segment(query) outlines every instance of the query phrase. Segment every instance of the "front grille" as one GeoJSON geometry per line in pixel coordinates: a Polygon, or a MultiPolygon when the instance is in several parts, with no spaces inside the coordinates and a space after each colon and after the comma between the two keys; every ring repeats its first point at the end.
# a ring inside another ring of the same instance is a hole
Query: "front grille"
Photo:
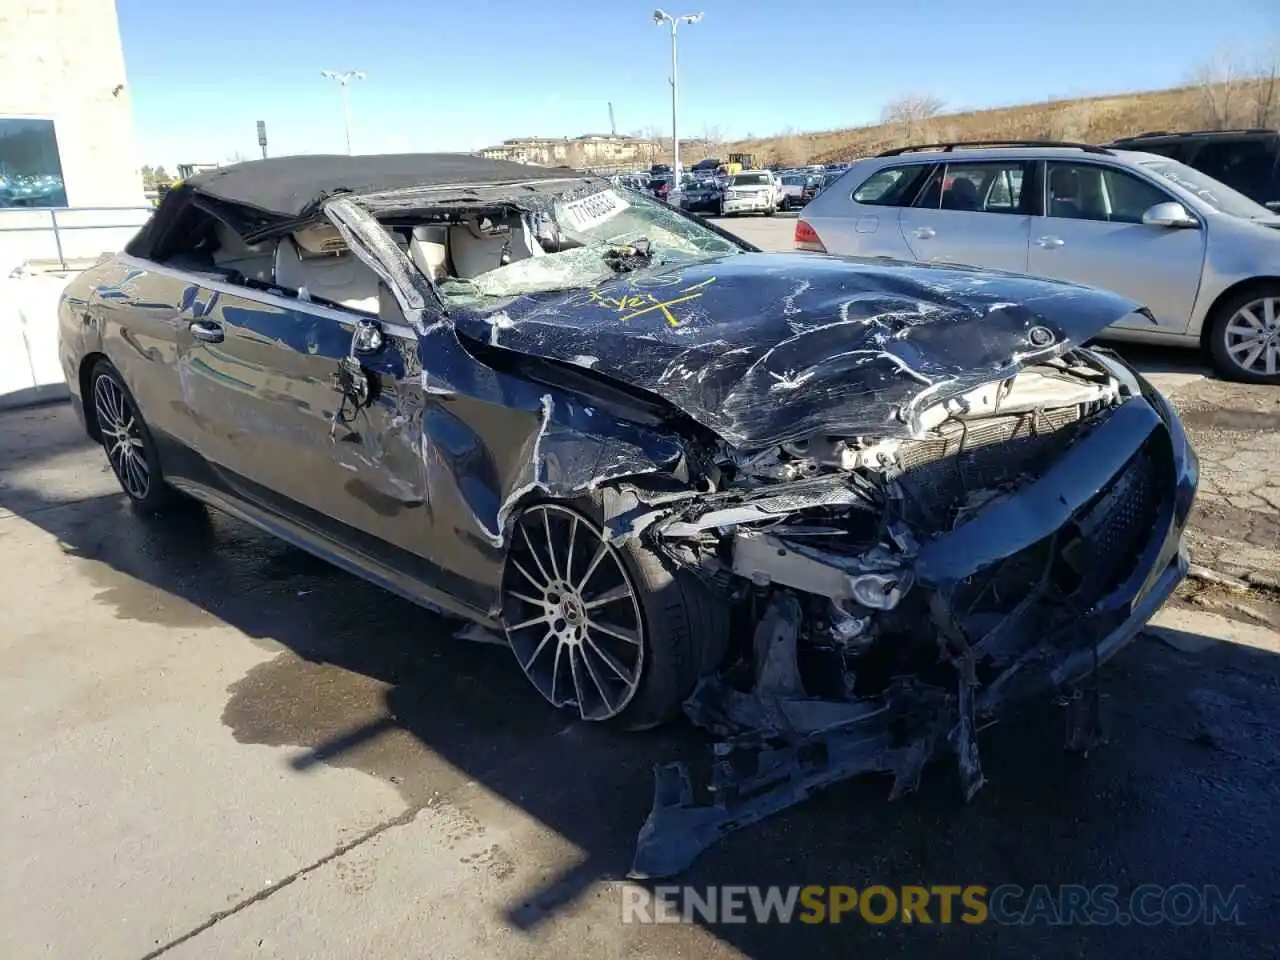
{"type": "Polygon", "coordinates": [[[1016,552],[961,583],[952,598],[954,612],[966,626],[971,640],[976,642],[1033,593],[1030,604],[1023,606],[1019,618],[1040,637],[1053,632],[1056,627],[1085,617],[1096,602],[1121,585],[1130,574],[1157,528],[1163,501],[1172,493],[1170,476],[1161,471],[1161,463],[1168,463],[1168,438],[1158,432],[1119,470],[1106,487],[1081,508],[1070,521],[1051,536],[1016,552]]]}
{"type": "Polygon", "coordinates": [[[907,471],[938,460],[988,445],[1052,434],[1082,419],[1082,408],[1077,405],[1051,410],[990,417],[977,421],[948,421],[937,428],[930,436],[900,448],[898,454],[900,465],[907,471]]]}
{"type": "Polygon", "coordinates": [[[1158,452],[1162,433],[1150,439],[1116,476],[1111,484],[1078,514],[1075,523],[1089,563],[1082,573],[1085,580],[1093,580],[1103,590],[1115,585],[1126,574],[1152,534],[1158,521],[1161,503],[1170,492],[1166,476],[1163,481],[1158,452]]]}
{"type": "Polygon", "coordinates": [[[902,446],[897,453],[903,471],[897,479],[906,496],[907,519],[939,532],[949,530],[965,506],[966,499],[982,491],[1008,492],[1043,472],[1081,432],[1109,415],[1109,410],[1082,418],[1081,407],[1075,406],[1042,412],[991,417],[979,421],[947,422],[934,431],[931,436],[902,446]]]}

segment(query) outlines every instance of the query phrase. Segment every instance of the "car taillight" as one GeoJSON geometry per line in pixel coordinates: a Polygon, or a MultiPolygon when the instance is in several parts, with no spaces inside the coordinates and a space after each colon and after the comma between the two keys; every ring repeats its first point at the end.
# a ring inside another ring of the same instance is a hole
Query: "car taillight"
{"type": "Polygon", "coordinates": [[[794,235],[794,249],[821,252],[826,252],[825,247],[819,236],[812,226],[806,220],[799,219],[796,223],[794,235]]]}

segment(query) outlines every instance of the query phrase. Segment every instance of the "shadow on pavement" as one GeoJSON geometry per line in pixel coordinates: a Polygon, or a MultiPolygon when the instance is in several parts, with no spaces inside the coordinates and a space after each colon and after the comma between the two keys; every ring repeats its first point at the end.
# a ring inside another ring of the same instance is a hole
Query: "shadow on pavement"
{"type": "MultiPolygon", "coordinates": [[[[1123,893],[1143,883],[1245,886],[1240,925],[1079,926],[912,923],[872,924],[850,914],[840,925],[711,924],[715,936],[750,957],[974,955],[1073,957],[1159,951],[1165,956],[1264,955],[1280,933],[1271,898],[1280,886],[1280,842],[1276,837],[1280,662],[1270,654],[1222,643],[1184,643],[1193,653],[1141,638],[1107,669],[1104,682],[1114,704],[1113,743],[1084,761],[1062,751],[1061,717],[1048,705],[983,733],[981,743],[988,786],[964,806],[949,763],[927,770],[921,792],[890,805],[884,778],[866,777],[840,785],[773,819],[734,835],[702,857],[679,882],[701,887],[717,884],[890,886],[1116,884],[1123,893]]],[[[222,515],[196,510],[144,522],[116,495],[60,500],[58,476],[30,473],[40,448],[29,448],[19,476],[8,471],[14,434],[0,415],[0,503],[57,538],[120,618],[175,624],[223,621],[282,652],[231,686],[223,720],[240,742],[300,747],[291,767],[301,773],[317,764],[348,766],[390,780],[418,807],[478,785],[540,821],[583,852],[580,861],[500,905],[512,926],[529,930],[604,879],[622,878],[652,798],[652,764],[683,757],[700,763],[705,744],[687,724],[639,735],[578,723],[544,705],[502,647],[454,640],[454,625],[222,515]]],[[[47,418],[43,450],[76,449],[70,411],[47,418]]],[[[681,954],[680,928],[664,926],[643,933],[669,955],[681,954]]],[[[78,470],[99,470],[97,451],[85,444],[78,470]]]]}
{"type": "Polygon", "coordinates": [[[1213,376],[1212,369],[1204,352],[1198,349],[1140,344],[1098,339],[1097,344],[1113,350],[1144,374],[1177,374],[1213,376]]]}

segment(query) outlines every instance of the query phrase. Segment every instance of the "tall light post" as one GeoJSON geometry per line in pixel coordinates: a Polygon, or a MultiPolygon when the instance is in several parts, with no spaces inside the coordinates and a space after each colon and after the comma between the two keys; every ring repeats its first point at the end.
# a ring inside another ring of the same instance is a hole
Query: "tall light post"
{"type": "Polygon", "coordinates": [[[357,70],[340,71],[324,70],[320,72],[323,78],[335,80],[340,84],[342,93],[342,100],[344,127],[347,153],[351,155],[351,135],[349,97],[349,83],[353,80],[362,80],[366,78],[364,72],[357,70]]]}
{"type": "Polygon", "coordinates": [[[657,27],[669,22],[671,33],[671,70],[672,116],[673,176],[672,190],[680,190],[680,156],[677,124],[678,92],[677,37],[678,26],[682,22],[691,24],[699,22],[703,16],[703,12],[676,16],[671,15],[661,9],[656,9],[653,13],[653,22],[657,27]]]}

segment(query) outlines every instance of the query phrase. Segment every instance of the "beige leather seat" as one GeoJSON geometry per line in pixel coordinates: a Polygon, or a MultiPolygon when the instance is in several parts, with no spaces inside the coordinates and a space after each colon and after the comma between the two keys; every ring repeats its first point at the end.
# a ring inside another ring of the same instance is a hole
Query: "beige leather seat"
{"type": "Polygon", "coordinates": [[[267,283],[271,282],[274,263],[273,241],[249,246],[233,229],[218,221],[215,229],[218,245],[212,255],[214,263],[219,267],[238,271],[243,277],[267,283]]]}
{"type": "Polygon", "coordinates": [[[448,228],[448,244],[454,275],[461,278],[473,278],[502,266],[501,258],[508,239],[505,234],[485,235],[481,234],[474,220],[465,223],[452,225],[448,228]]]}
{"type": "Polygon", "coordinates": [[[448,226],[448,252],[453,264],[453,275],[463,278],[472,278],[501,266],[503,250],[507,249],[512,262],[530,257],[545,255],[541,247],[531,235],[522,217],[512,216],[494,225],[507,225],[509,232],[490,235],[482,234],[475,219],[448,226]]]}
{"type": "Polygon", "coordinates": [[[447,275],[447,256],[448,228],[444,225],[434,224],[414,227],[407,251],[411,260],[427,278],[435,282],[444,279],[447,275]]]}
{"type": "Polygon", "coordinates": [[[303,252],[290,236],[279,240],[275,260],[275,282],[282,287],[327,300],[352,309],[376,315],[379,309],[378,276],[350,251],[314,254],[303,252]]]}

